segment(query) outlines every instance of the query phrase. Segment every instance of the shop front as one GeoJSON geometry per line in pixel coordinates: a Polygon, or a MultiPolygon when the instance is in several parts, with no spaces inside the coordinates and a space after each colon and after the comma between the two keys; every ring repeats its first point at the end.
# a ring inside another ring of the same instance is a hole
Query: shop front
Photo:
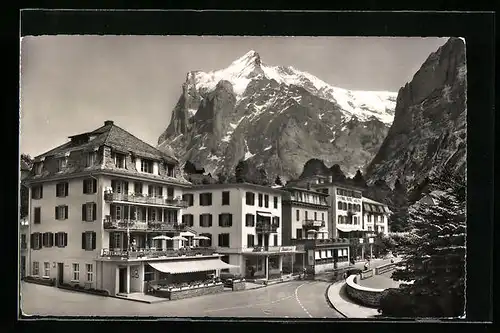
{"type": "Polygon", "coordinates": [[[243,259],[243,270],[245,278],[251,280],[270,280],[282,278],[284,274],[291,274],[293,271],[293,267],[294,257],[298,254],[303,256],[305,252],[297,250],[295,246],[277,246],[275,247],[269,247],[268,249],[256,250],[249,252],[245,252],[241,254],[243,259]],[[293,264],[291,269],[289,263],[293,264]]]}

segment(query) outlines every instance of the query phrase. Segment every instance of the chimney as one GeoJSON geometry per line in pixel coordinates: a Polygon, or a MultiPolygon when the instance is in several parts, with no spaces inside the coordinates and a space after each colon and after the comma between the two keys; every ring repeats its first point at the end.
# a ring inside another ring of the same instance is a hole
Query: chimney
{"type": "Polygon", "coordinates": [[[104,126],[110,126],[114,124],[115,123],[111,120],[107,120],[104,122],[104,126]]]}

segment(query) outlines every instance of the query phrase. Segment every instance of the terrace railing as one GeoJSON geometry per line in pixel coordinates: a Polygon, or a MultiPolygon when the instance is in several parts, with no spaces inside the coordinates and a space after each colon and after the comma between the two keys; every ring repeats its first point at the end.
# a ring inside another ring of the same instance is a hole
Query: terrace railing
{"type": "Polygon", "coordinates": [[[187,207],[188,203],[180,198],[167,197],[157,196],[150,196],[139,194],[118,193],[110,191],[106,191],[104,195],[105,201],[110,202],[129,202],[141,204],[148,204],[164,206],[183,208],[187,207]]]}
{"type": "Polygon", "coordinates": [[[109,250],[111,249],[103,249],[100,255],[102,257],[129,259],[151,258],[170,257],[180,257],[184,256],[188,257],[195,256],[212,255],[216,252],[214,248],[204,247],[197,247],[195,248],[174,250],[170,249],[162,251],[161,250],[141,249],[134,251],[129,251],[122,249],[116,250],[118,249],[109,250]]]}

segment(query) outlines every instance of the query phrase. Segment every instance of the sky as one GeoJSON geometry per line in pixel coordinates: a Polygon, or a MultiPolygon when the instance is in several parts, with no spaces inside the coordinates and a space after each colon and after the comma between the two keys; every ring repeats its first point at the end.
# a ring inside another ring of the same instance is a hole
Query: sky
{"type": "Polygon", "coordinates": [[[389,37],[259,37],[149,36],[57,36],[22,37],[21,45],[20,117],[21,121],[20,152],[34,157],[68,141],[68,136],[93,130],[103,125],[105,120],[109,120],[155,147],[159,136],[169,124],[171,113],[181,94],[182,85],[189,71],[197,70],[208,71],[222,69],[251,50],[258,52],[263,63],[271,65],[291,66],[314,75],[333,86],[354,90],[387,91],[396,92],[410,80],[429,55],[446,42],[447,38],[389,37]]]}

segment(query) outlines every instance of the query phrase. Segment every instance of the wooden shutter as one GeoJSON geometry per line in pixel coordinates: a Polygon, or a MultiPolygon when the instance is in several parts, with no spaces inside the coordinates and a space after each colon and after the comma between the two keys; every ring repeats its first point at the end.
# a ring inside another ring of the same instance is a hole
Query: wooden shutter
{"type": "Polygon", "coordinates": [[[56,234],[55,232],[55,242],[54,242],[56,247],[61,247],[62,244],[61,239],[61,232],[57,232],[56,234]]]}
{"type": "Polygon", "coordinates": [[[129,188],[129,184],[128,182],[124,182],[124,190],[125,194],[128,194],[129,191],[128,186],[129,188]]]}
{"type": "Polygon", "coordinates": [[[96,179],[92,179],[93,191],[92,193],[97,193],[97,181],[96,179]]]}
{"type": "Polygon", "coordinates": [[[86,221],[87,220],[86,215],[86,204],[82,204],[82,221],[86,221]]]}
{"type": "Polygon", "coordinates": [[[209,214],[209,227],[212,227],[212,222],[213,218],[212,214],[209,214]]]}
{"type": "Polygon", "coordinates": [[[82,249],[86,250],[84,249],[86,249],[86,243],[85,245],[86,241],[85,243],[86,239],[86,234],[84,231],[82,234],[82,249]]]}
{"type": "Polygon", "coordinates": [[[64,211],[65,209],[64,215],[65,213],[65,219],[68,219],[68,206],[64,206],[64,211]]]}
{"type": "Polygon", "coordinates": [[[69,183],[66,182],[65,185],[65,196],[68,196],[69,194],[69,183]]]}
{"type": "Polygon", "coordinates": [[[37,233],[38,239],[38,244],[37,249],[41,249],[42,247],[42,241],[43,241],[42,237],[42,233],[37,233]]]}
{"type": "Polygon", "coordinates": [[[38,207],[37,206],[34,210],[34,223],[39,224],[41,219],[40,213],[41,211],[42,210],[38,207]]]}
{"type": "Polygon", "coordinates": [[[40,199],[44,198],[43,197],[43,185],[40,185],[40,199]]]}
{"type": "Polygon", "coordinates": [[[87,194],[87,188],[86,184],[87,186],[87,181],[89,180],[85,179],[83,181],[83,194],[87,194]]]}
{"type": "Polygon", "coordinates": [[[51,232],[49,232],[48,235],[48,246],[50,247],[54,246],[54,234],[51,232]]]}
{"type": "Polygon", "coordinates": [[[111,180],[111,188],[113,189],[113,193],[116,189],[116,180],[111,180]]]}
{"type": "Polygon", "coordinates": [[[42,236],[42,246],[45,246],[46,244],[46,233],[43,233],[42,236]]]}
{"type": "Polygon", "coordinates": [[[92,232],[92,250],[95,250],[96,248],[96,232],[92,232]]]}
{"type": "Polygon", "coordinates": [[[63,233],[63,245],[64,247],[67,246],[68,240],[68,236],[67,238],[68,234],[67,233],[63,233]]]}
{"type": "Polygon", "coordinates": [[[57,212],[58,208],[57,210],[58,207],[56,205],[55,210],[55,219],[57,220],[58,219],[57,212]]]}
{"type": "Polygon", "coordinates": [[[148,187],[148,195],[151,196],[153,191],[153,187],[154,186],[150,185],[148,187]]]}
{"type": "Polygon", "coordinates": [[[219,214],[218,222],[218,226],[221,227],[222,225],[222,214],[219,214]]]}
{"type": "Polygon", "coordinates": [[[56,186],[56,197],[60,197],[60,183],[57,183],[56,186]]]}
{"type": "Polygon", "coordinates": [[[30,236],[30,241],[31,249],[36,249],[34,245],[35,245],[35,240],[34,242],[35,236],[36,235],[32,233],[30,236]]]}
{"type": "Polygon", "coordinates": [[[158,186],[158,196],[162,197],[163,195],[163,186],[158,186]]]}
{"type": "Polygon", "coordinates": [[[222,234],[219,234],[218,237],[218,246],[222,246],[222,234]]]}
{"type": "Polygon", "coordinates": [[[212,193],[209,193],[208,198],[208,205],[212,205],[212,193]]]}
{"type": "Polygon", "coordinates": [[[229,220],[229,226],[232,227],[232,217],[233,215],[232,214],[228,214],[229,220]]]}
{"type": "Polygon", "coordinates": [[[93,207],[92,211],[93,215],[92,217],[92,221],[96,221],[97,206],[96,203],[93,203],[93,207]]]}

